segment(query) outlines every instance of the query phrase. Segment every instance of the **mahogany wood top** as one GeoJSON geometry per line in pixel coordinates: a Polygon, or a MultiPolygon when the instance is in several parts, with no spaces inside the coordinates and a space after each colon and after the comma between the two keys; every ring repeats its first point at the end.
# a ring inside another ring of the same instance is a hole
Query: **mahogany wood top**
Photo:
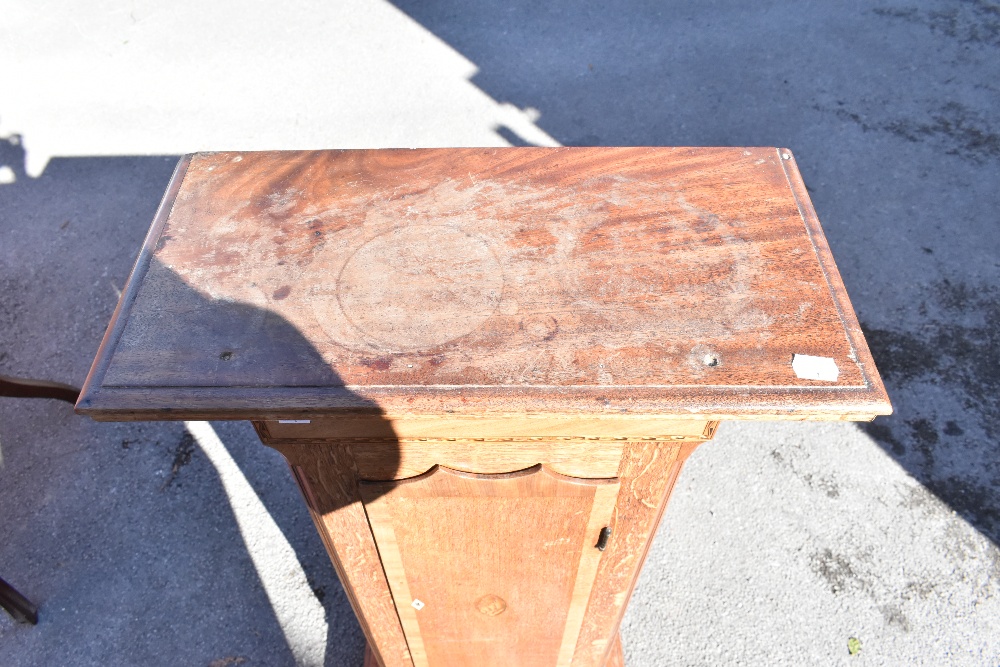
{"type": "Polygon", "coordinates": [[[868,419],[892,410],[794,161],[787,150],[771,148],[488,148],[195,154],[181,159],[84,388],[77,410],[98,419],[243,418],[261,419],[367,411],[401,414],[660,416],[719,418],[868,419]],[[833,359],[837,380],[801,379],[792,365],[793,354],[833,359]]]}

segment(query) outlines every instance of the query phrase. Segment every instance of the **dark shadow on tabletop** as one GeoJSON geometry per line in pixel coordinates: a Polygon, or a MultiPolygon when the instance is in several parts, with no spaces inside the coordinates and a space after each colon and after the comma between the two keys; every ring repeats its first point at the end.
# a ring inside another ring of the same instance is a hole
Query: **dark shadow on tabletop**
{"type": "MultiPolygon", "coordinates": [[[[261,638],[260,613],[272,613],[260,586],[244,588],[239,573],[253,571],[220,481],[186,429],[179,423],[94,423],[63,408],[47,425],[48,411],[16,399],[5,399],[0,409],[19,415],[3,422],[2,496],[35,498],[40,502],[8,504],[0,523],[7,538],[8,572],[41,606],[41,624],[25,642],[46,632],[47,621],[56,627],[80,630],[100,618],[124,630],[137,612],[155,624],[208,596],[215,601],[195,612],[231,625],[256,628],[252,634],[261,638]],[[56,606],[78,600],[70,620],[56,606]],[[129,602],[116,604],[94,586],[106,589],[129,602]],[[89,579],[95,576],[111,577],[107,587],[89,579]],[[50,450],[52,438],[61,443],[59,451],[50,450]]],[[[37,179],[24,173],[24,147],[14,138],[0,142],[0,165],[9,167],[14,180],[0,185],[0,241],[17,251],[0,271],[0,321],[4,335],[0,349],[0,372],[81,385],[177,158],[170,156],[53,159],[37,179]]],[[[328,617],[327,664],[360,663],[364,641],[321,542],[288,473],[274,474],[275,459],[246,424],[215,422],[220,438],[295,552],[328,617]]],[[[214,360],[252,375],[276,363],[311,367],[309,382],[337,384],[337,375],[292,325],[269,311],[235,303],[214,301],[170,277],[170,289],[181,290],[184,311],[163,314],[159,324],[171,332],[187,331],[234,353],[229,360],[214,360]],[[280,342],[277,352],[263,357],[247,346],[254,332],[280,342]],[[233,326],[220,329],[216,315],[233,326]]],[[[140,662],[156,664],[160,641],[135,636],[116,648],[140,662]]],[[[230,639],[190,637],[190,647],[231,643],[230,639]]],[[[94,645],[79,658],[108,659],[107,646],[94,645]]],[[[62,650],[52,637],[37,648],[52,652],[62,650]]],[[[263,636],[283,641],[277,624],[263,636]]]]}
{"type": "MultiPolygon", "coordinates": [[[[368,415],[372,420],[365,436],[383,440],[385,466],[398,468],[399,444],[391,423],[383,417],[379,405],[346,389],[338,373],[295,326],[273,310],[206,294],[192,286],[154,257],[143,279],[143,288],[132,307],[127,324],[116,347],[114,361],[143,375],[147,356],[157,360],[146,382],[154,386],[201,387],[221,387],[240,395],[266,394],[271,387],[308,392],[321,403],[327,394],[332,405],[350,405],[351,413],[368,415]]],[[[326,589],[311,582],[319,577],[309,568],[330,567],[328,556],[316,557],[317,536],[309,531],[283,532],[303,565],[316,595],[326,610],[329,624],[328,649],[344,646],[345,619],[352,616],[344,594],[328,596],[326,589]]],[[[270,482],[253,473],[247,450],[228,443],[227,447],[266,507],[270,482]]],[[[339,511],[343,505],[325,492],[312,468],[304,465],[297,470],[313,482],[315,510],[320,516],[339,511]]],[[[298,452],[324,445],[312,444],[280,444],[275,446],[295,466],[298,452]]],[[[327,664],[338,664],[345,659],[342,650],[327,656],[327,664]]],[[[185,433],[178,449],[193,446],[191,436],[185,433]]],[[[351,646],[361,664],[363,643],[351,646]]],[[[310,416],[297,412],[287,414],[287,419],[301,419],[310,416]]],[[[262,409],[274,409],[263,399],[256,399],[262,409]]],[[[269,514],[278,519],[277,508],[268,507],[269,514]]],[[[358,629],[353,619],[345,625],[358,629]]],[[[292,484],[291,478],[281,483],[292,484]]]]}

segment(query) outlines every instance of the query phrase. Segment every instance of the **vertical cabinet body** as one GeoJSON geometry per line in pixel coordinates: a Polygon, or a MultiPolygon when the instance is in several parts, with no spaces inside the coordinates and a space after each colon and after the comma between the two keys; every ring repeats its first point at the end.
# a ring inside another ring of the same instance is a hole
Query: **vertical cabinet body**
{"type": "Polygon", "coordinates": [[[570,665],[602,551],[598,547],[603,529],[608,529],[619,489],[618,479],[580,479],[560,475],[538,465],[520,472],[488,475],[465,473],[438,466],[418,477],[394,482],[361,482],[360,492],[415,667],[503,666],[549,667],[570,665]]]}
{"type": "Polygon", "coordinates": [[[289,462],[368,638],[372,664],[394,667],[522,666],[527,667],[612,667],[621,664],[618,625],[683,459],[700,443],[712,437],[716,423],[675,420],[674,433],[635,442],[612,436],[490,439],[431,438],[409,439],[346,437],[343,424],[254,422],[262,441],[280,450],[289,462]]]}

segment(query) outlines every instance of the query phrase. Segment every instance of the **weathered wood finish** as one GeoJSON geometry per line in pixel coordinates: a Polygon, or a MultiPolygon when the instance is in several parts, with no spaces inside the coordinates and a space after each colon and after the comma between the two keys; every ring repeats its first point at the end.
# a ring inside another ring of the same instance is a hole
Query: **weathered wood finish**
{"type": "MultiPolygon", "coordinates": [[[[405,465],[393,471],[391,448],[387,443],[340,443],[331,441],[274,445],[289,461],[332,558],[372,646],[381,648],[385,667],[412,664],[384,571],[384,554],[380,555],[361,507],[358,485],[367,477],[357,462],[358,449],[389,447],[386,461],[369,469],[369,474],[386,475],[385,479],[404,477],[405,465]]],[[[611,520],[612,536],[598,563],[570,663],[575,667],[614,666],[618,628],[682,464],[700,442],[645,441],[624,443],[616,471],[620,486],[611,520]]],[[[495,456],[478,458],[491,468],[477,472],[515,471],[525,459],[513,455],[505,465],[502,451],[495,456]]],[[[560,448],[573,446],[577,443],[550,443],[538,450],[539,462],[563,460],[560,448]]],[[[463,443],[424,443],[423,460],[434,460],[434,452],[445,445],[468,446],[463,443]]],[[[446,448],[438,460],[445,460],[449,454],[446,448]]]]}
{"type": "MultiPolygon", "coordinates": [[[[488,474],[518,471],[540,463],[555,473],[582,478],[604,478],[617,476],[628,436],[614,435],[612,431],[604,436],[548,438],[542,437],[497,437],[494,420],[486,420],[489,436],[482,436],[471,419],[464,437],[407,439],[391,437],[392,429],[385,424],[373,424],[366,437],[353,427],[347,429],[318,427],[314,424],[283,424],[255,421],[254,425],[264,444],[307,446],[314,444],[338,443],[349,449],[360,480],[392,480],[418,476],[438,464],[459,471],[488,474]],[[338,438],[331,435],[347,431],[358,437],[338,438]],[[301,438],[292,437],[298,427],[303,429],[301,438]]],[[[672,430],[643,439],[650,442],[702,442],[712,438],[719,423],[674,420],[669,426],[672,430]]],[[[513,432],[527,429],[523,421],[511,417],[506,420],[513,432]]]]}
{"type": "Polygon", "coordinates": [[[606,485],[597,488],[583,544],[583,553],[578,566],[576,578],[558,657],[557,667],[568,667],[572,664],[576,647],[591,595],[596,585],[595,578],[608,543],[614,536],[610,533],[611,521],[621,486],[617,482],[614,486],[606,485]],[[596,536],[596,541],[586,538],[596,536]]]}
{"type": "Polygon", "coordinates": [[[650,442],[628,443],[618,472],[622,491],[618,496],[614,519],[611,525],[615,538],[609,542],[597,575],[597,584],[591,596],[584,625],[575,651],[573,664],[582,667],[598,667],[604,664],[618,632],[618,628],[651,544],[661,517],[683,463],[698,443],[676,444],[650,442]]]}
{"type": "Polygon", "coordinates": [[[890,407],[794,164],[787,151],[770,148],[526,148],[199,154],[183,165],[157,218],[77,407],[96,418],[242,418],[380,410],[388,414],[489,414],[686,415],[693,417],[870,418],[890,407]],[[833,357],[841,372],[836,383],[797,379],[790,366],[793,353],[833,357]]]}
{"type": "Polygon", "coordinates": [[[620,635],[616,635],[613,641],[610,653],[604,667],[625,667],[623,651],[622,650],[620,635]]]}
{"type": "Polygon", "coordinates": [[[412,662],[358,491],[357,471],[348,448],[334,443],[307,447],[277,446],[288,461],[304,497],[318,531],[325,545],[361,626],[382,667],[412,667],[412,662]]]}
{"type": "Polygon", "coordinates": [[[476,439],[483,441],[577,441],[647,439],[683,440],[688,439],[704,440],[710,437],[716,423],[672,417],[628,415],[597,417],[552,414],[461,417],[446,415],[412,415],[346,415],[333,418],[313,418],[304,423],[285,423],[275,420],[266,421],[259,431],[267,443],[302,442],[313,440],[381,439],[396,442],[420,442],[476,439]]]}
{"type": "Polygon", "coordinates": [[[553,472],[567,476],[585,478],[606,478],[616,476],[625,442],[491,442],[485,448],[480,441],[430,442],[428,443],[403,443],[393,446],[382,443],[351,443],[350,446],[361,480],[390,480],[410,478],[422,474],[437,464],[463,472],[486,474],[509,473],[541,464],[553,472]]]}
{"type": "MultiPolygon", "coordinates": [[[[604,667],[625,667],[623,654],[620,640],[620,636],[616,636],[608,659],[604,667]]],[[[363,667],[380,667],[377,662],[369,646],[366,644],[363,667]]]]}
{"type": "Polygon", "coordinates": [[[609,524],[618,492],[618,480],[586,480],[553,474],[539,465],[525,471],[494,475],[462,473],[438,467],[416,478],[391,482],[363,482],[359,487],[409,645],[415,667],[461,667],[474,664],[483,667],[568,667],[601,555],[596,546],[601,529],[609,524]]]}

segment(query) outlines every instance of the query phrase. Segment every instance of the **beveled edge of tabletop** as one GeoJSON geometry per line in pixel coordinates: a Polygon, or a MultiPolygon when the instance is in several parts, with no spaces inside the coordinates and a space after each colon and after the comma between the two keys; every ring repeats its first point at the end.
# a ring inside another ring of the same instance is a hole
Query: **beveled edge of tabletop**
{"type": "Polygon", "coordinates": [[[828,388],[827,397],[819,400],[813,390],[794,390],[753,387],[727,388],[678,388],[675,392],[635,390],[612,400],[606,396],[608,388],[550,390],[542,404],[533,388],[507,388],[487,394],[470,389],[433,387],[423,391],[411,391],[406,401],[389,403],[374,390],[359,395],[357,387],[313,387],[239,388],[238,394],[231,388],[194,387],[146,388],[111,387],[82,396],[76,411],[100,421],[289,419],[327,416],[382,415],[390,420],[415,415],[465,416],[491,418],[503,416],[526,418],[536,416],[572,418],[583,415],[613,420],[647,416],[688,420],[804,420],[869,421],[878,415],[891,414],[891,406],[869,390],[828,388]],[[510,410],[511,399],[525,398],[522,411],[510,410]],[[185,407],[163,407],[171,404],[185,407]]]}
{"type": "MultiPolygon", "coordinates": [[[[102,402],[105,394],[101,385],[127,321],[127,315],[138,294],[163,228],[169,216],[192,159],[197,154],[187,154],[180,157],[154,216],[153,221],[141,247],[112,316],[84,383],[75,407],[75,413],[90,416],[96,420],[101,420],[95,412],[100,412],[100,408],[93,408],[94,402],[102,402]]],[[[115,421],[115,417],[109,417],[107,421],[115,421]]]]}
{"type": "Polygon", "coordinates": [[[434,387],[408,386],[393,389],[357,386],[335,387],[106,387],[101,385],[156,247],[192,159],[200,153],[180,157],[83,386],[75,411],[99,421],[128,421],[205,419],[222,420],[274,419],[310,416],[384,415],[391,420],[394,416],[442,414],[491,417],[572,416],[587,415],[613,419],[647,416],[682,419],[731,420],[798,420],[869,421],[880,415],[892,414],[891,403],[868,347],[821,226],[790,149],[776,148],[782,165],[865,382],[863,387],[804,386],[795,388],[756,386],[724,387],[708,385],[659,388],[635,386],[611,399],[606,396],[610,387],[547,387],[543,405],[537,396],[537,387],[434,387]],[[512,412],[509,401],[523,397],[523,410],[512,412]],[[181,403],[186,407],[164,407],[181,403]]]}

